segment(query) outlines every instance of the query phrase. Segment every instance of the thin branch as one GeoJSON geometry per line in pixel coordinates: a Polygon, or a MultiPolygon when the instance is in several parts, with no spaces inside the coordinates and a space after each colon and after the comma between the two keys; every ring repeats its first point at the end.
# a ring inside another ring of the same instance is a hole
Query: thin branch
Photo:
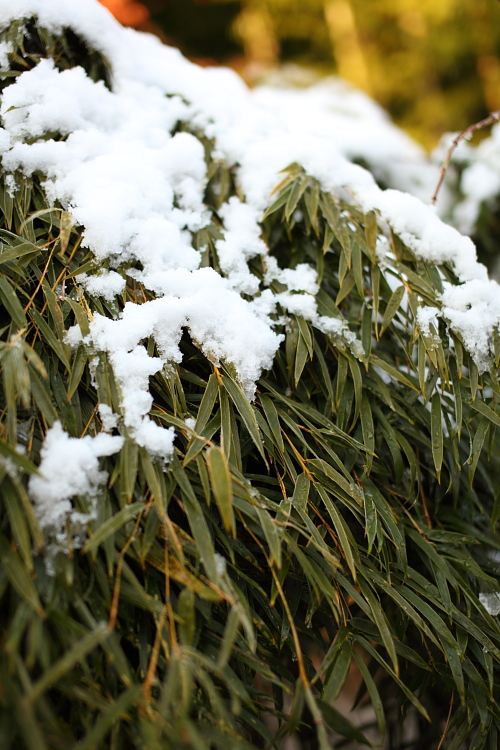
{"type": "Polygon", "coordinates": [[[445,727],[438,746],[436,750],[440,750],[447,735],[451,719],[454,700],[454,693],[452,693],[450,702],[448,715],[445,727]]]}
{"type": "Polygon", "coordinates": [[[119,602],[121,578],[125,556],[130,546],[135,539],[143,513],[143,511],[141,511],[138,516],[132,533],[120,552],[118,563],[116,569],[115,582],[108,623],[109,630],[114,631],[117,622],[119,602]]]}
{"type": "Polygon", "coordinates": [[[489,116],[478,122],[467,127],[454,138],[443,162],[440,172],[438,181],[433,195],[431,199],[431,204],[435,205],[438,195],[453,154],[455,150],[461,141],[470,137],[477,131],[483,128],[496,123],[500,121],[500,110],[490,114],[489,116]]]}

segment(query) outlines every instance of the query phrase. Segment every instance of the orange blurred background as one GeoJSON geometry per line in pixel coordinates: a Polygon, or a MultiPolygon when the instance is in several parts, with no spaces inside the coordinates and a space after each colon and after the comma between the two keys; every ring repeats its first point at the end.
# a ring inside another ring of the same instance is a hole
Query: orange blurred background
{"type": "Polygon", "coordinates": [[[149,20],[150,15],[148,9],[141,3],[134,0],[100,0],[101,4],[110,10],[120,23],[126,26],[131,26],[137,28],[142,28],[145,23],[149,20]]]}

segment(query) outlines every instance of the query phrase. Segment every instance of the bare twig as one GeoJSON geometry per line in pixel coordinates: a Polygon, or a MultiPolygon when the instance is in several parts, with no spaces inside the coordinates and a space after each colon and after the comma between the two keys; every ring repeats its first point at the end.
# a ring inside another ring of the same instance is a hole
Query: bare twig
{"type": "Polygon", "coordinates": [[[135,539],[143,513],[143,511],[141,511],[138,516],[132,533],[122,549],[120,553],[115,576],[115,583],[111,605],[108,626],[111,631],[115,629],[118,613],[121,578],[124,561],[128,549],[135,539]]]}
{"type": "Polygon", "coordinates": [[[445,727],[438,746],[436,750],[440,750],[447,735],[448,730],[451,718],[454,700],[454,693],[452,693],[450,702],[448,715],[445,727]]]}
{"type": "Polygon", "coordinates": [[[452,156],[455,150],[461,141],[470,137],[477,131],[483,128],[496,123],[500,121],[500,110],[490,114],[489,116],[478,122],[467,127],[454,138],[443,162],[440,172],[438,181],[433,195],[431,199],[431,205],[435,204],[442,184],[452,156]]]}

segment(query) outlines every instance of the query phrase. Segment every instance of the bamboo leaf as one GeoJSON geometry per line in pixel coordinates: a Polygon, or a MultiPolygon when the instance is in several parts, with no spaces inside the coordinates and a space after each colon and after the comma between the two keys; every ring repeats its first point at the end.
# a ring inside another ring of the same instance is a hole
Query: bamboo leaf
{"type": "Polygon", "coordinates": [[[354,650],[353,655],[371,699],[372,704],[377,720],[383,739],[386,733],[386,724],[383,703],[376,684],[367,666],[359,653],[354,650]]]}
{"type": "Polygon", "coordinates": [[[481,414],[489,420],[493,424],[500,427],[500,416],[493,411],[485,402],[477,399],[470,404],[472,408],[481,414]]]}
{"type": "Polygon", "coordinates": [[[143,689],[141,685],[134,685],[127,690],[109,704],[109,708],[100,714],[92,728],[84,738],[75,745],[74,750],[94,750],[104,739],[107,734],[116,724],[116,722],[125,717],[129,718],[127,713],[131,706],[139,701],[143,689]]]}
{"type": "Polygon", "coordinates": [[[303,471],[297,478],[294,489],[292,501],[292,506],[300,510],[305,511],[307,504],[310,488],[310,480],[308,475],[303,471]]]}
{"type": "Polygon", "coordinates": [[[317,490],[321,497],[327,509],[334,526],[339,539],[340,545],[344,554],[346,562],[353,578],[355,582],[357,578],[357,571],[354,556],[358,554],[355,542],[351,536],[344,520],[337,510],[335,506],[326,493],[322,488],[318,486],[317,490]]]}
{"type": "MultiPolygon", "coordinates": [[[[334,707],[319,700],[318,705],[321,711],[321,714],[329,727],[339,734],[351,741],[372,747],[371,743],[359,728],[356,727],[334,707]]],[[[332,747],[329,743],[325,748],[332,747]]]]}
{"type": "Polygon", "coordinates": [[[189,588],[185,587],[179,595],[177,607],[177,614],[181,621],[178,626],[181,643],[190,647],[193,643],[196,630],[196,621],[195,598],[194,592],[189,588]]]}
{"type": "Polygon", "coordinates": [[[380,604],[371,590],[365,581],[359,579],[358,582],[360,589],[370,607],[373,619],[381,636],[382,640],[391,660],[396,676],[399,676],[399,666],[393,636],[390,631],[389,624],[380,604]]]}
{"type": "Polygon", "coordinates": [[[72,646],[58,661],[45,671],[43,675],[33,686],[28,695],[30,702],[33,703],[50,687],[55,684],[77,664],[84,659],[88,653],[92,651],[104,641],[110,634],[107,624],[101,623],[94,630],[89,632],[72,646]]]}
{"type": "Polygon", "coordinates": [[[472,443],[470,455],[468,459],[469,465],[469,470],[468,474],[469,478],[469,483],[472,485],[474,477],[483,446],[489,432],[491,422],[489,422],[487,418],[483,418],[477,428],[472,443]]]}
{"type": "Polygon", "coordinates": [[[259,396],[259,400],[262,406],[263,410],[274,440],[282,454],[284,451],[284,446],[282,434],[277,411],[273,401],[267,396],[261,394],[259,396]]]}
{"type": "Polygon", "coordinates": [[[286,222],[288,222],[292,216],[297,206],[300,199],[309,185],[310,181],[309,177],[303,176],[293,183],[289,193],[284,212],[286,222]]]}
{"type": "Polygon", "coordinates": [[[0,301],[7,310],[18,329],[25,328],[27,325],[27,321],[25,313],[12,285],[11,284],[4,275],[0,274],[0,301]]]}
{"type": "Polygon", "coordinates": [[[223,384],[242,419],[257,449],[266,463],[267,463],[260,436],[257,421],[253,409],[240,386],[228,375],[224,375],[222,379],[223,384]]]}
{"type": "Polygon", "coordinates": [[[68,385],[67,398],[68,403],[71,399],[79,386],[87,364],[88,358],[87,352],[84,346],[80,345],[77,349],[73,358],[68,385]]]}
{"type": "Polygon", "coordinates": [[[28,254],[39,254],[42,250],[36,245],[30,242],[23,242],[8,249],[4,249],[6,245],[3,245],[0,255],[0,264],[2,264],[16,260],[28,254]]]}
{"type": "Polygon", "coordinates": [[[360,414],[363,438],[363,442],[367,450],[366,455],[366,469],[367,475],[372,469],[375,446],[375,434],[373,417],[369,400],[365,392],[363,393],[361,399],[361,405],[360,414]]]}
{"type": "Polygon", "coordinates": [[[4,441],[0,440],[0,455],[12,462],[24,472],[31,474],[39,474],[37,467],[24,455],[18,452],[4,441]]]}
{"type": "Polygon", "coordinates": [[[338,653],[334,663],[329,677],[325,684],[322,694],[322,699],[325,703],[330,704],[336,700],[343,688],[349,674],[353,654],[351,645],[348,641],[343,646],[338,653]]]}
{"type": "Polygon", "coordinates": [[[231,531],[235,536],[235,522],[233,508],[233,502],[232,483],[228,465],[224,452],[215,445],[207,451],[206,456],[207,463],[212,490],[220,513],[223,524],[226,530],[231,531]]]}
{"type": "Polygon", "coordinates": [[[127,505],[106,521],[95,530],[85,544],[82,552],[87,553],[94,550],[98,547],[110,536],[115,534],[118,530],[144,510],[145,506],[143,502],[139,502],[127,505]]]}
{"type": "Polygon", "coordinates": [[[431,402],[431,439],[433,459],[438,481],[440,481],[441,470],[443,459],[443,436],[442,423],[441,400],[438,392],[433,395],[431,402]]]}
{"type": "Polygon", "coordinates": [[[381,327],[380,335],[384,334],[394,317],[399,310],[401,305],[401,302],[405,292],[405,288],[402,284],[394,290],[387,304],[384,314],[381,327]]]}
{"type": "Polygon", "coordinates": [[[63,364],[67,371],[70,371],[70,363],[67,355],[65,346],[57,338],[46,321],[37,310],[30,309],[29,314],[34,323],[40,330],[43,339],[57,355],[59,359],[63,364]]]}
{"type": "Polygon", "coordinates": [[[10,548],[8,541],[3,534],[0,534],[0,559],[3,568],[7,576],[17,593],[40,617],[44,617],[44,612],[36,589],[32,578],[27,571],[18,554],[10,548]]]}
{"type": "Polygon", "coordinates": [[[377,217],[374,211],[369,211],[364,217],[365,239],[372,258],[372,263],[376,264],[376,246],[378,235],[378,226],[377,217]]]}
{"type": "Polygon", "coordinates": [[[208,578],[213,581],[219,580],[219,574],[215,556],[215,552],[205,517],[199,502],[193,489],[184,471],[178,462],[174,461],[172,469],[175,478],[181,490],[187,517],[191,531],[196,543],[198,553],[207,573],[208,578]]]}

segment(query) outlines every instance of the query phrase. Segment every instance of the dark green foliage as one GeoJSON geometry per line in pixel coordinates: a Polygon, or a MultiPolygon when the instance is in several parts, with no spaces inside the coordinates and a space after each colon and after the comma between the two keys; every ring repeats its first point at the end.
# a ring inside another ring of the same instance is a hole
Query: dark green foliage
{"type": "MultiPolygon", "coordinates": [[[[216,369],[186,333],[182,341],[183,362],[151,379],[154,419],[177,430],[175,458],[166,469],[128,438],[120,454],[102,460],[110,479],[83,547],[55,555],[51,576],[46,569],[47,552],[26,489],[47,430],[58,419],[73,437],[101,432],[97,403],[119,407],[120,393],[104,354],[92,375],[85,346],[72,350],[64,341],[65,330],[77,323],[85,335],[92,313],[116,317],[126,301],[146,301],[152,294],[130,280],[123,298],[110,305],[81,291],[74,276],[95,266],[93,256],[81,246],[81,230],[64,210],[47,206],[39,176],[17,178],[17,190],[11,198],[2,175],[0,198],[1,463],[0,594],[1,644],[0,747],[33,750],[262,748],[293,732],[316,737],[321,750],[332,747],[332,733],[363,742],[363,736],[333,706],[353,664],[363,678],[357,701],[370,700],[388,748],[402,748],[406,721],[416,721],[421,733],[413,748],[436,747],[445,731],[444,747],[495,747],[500,720],[499,699],[500,627],[478,601],[479,592],[497,591],[500,502],[495,479],[499,471],[497,359],[489,373],[481,376],[459,339],[441,328],[428,338],[416,326],[416,311],[421,303],[437,306],[443,278],[456,283],[451,266],[434,267],[417,260],[397,235],[390,236],[394,257],[381,266],[375,252],[379,220],[329,196],[298,165],[290,165],[262,222],[262,234],[282,268],[308,262],[317,268],[322,287],[317,296],[320,314],[346,321],[365,350],[319,331],[293,315],[273,366],[258,383],[256,400],[249,403],[229,364],[216,369]]],[[[194,242],[206,247],[203,263],[218,268],[214,238],[220,233],[219,205],[236,190],[231,169],[212,160],[210,143],[204,139],[211,180],[206,192],[213,223],[194,242]]],[[[262,279],[265,259],[255,259],[251,270],[262,279]]],[[[53,42],[61,50],[72,43],[67,35],[53,42]]]]}

